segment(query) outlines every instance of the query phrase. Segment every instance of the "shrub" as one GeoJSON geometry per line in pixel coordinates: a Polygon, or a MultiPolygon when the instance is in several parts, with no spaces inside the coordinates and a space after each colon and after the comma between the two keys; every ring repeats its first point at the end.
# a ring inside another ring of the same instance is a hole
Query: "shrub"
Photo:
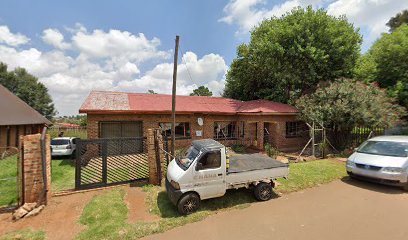
{"type": "Polygon", "coordinates": [[[235,144],[231,146],[231,148],[234,152],[239,153],[245,153],[246,151],[246,147],[244,145],[240,144],[235,144]]]}
{"type": "Polygon", "coordinates": [[[269,157],[273,158],[277,158],[277,157],[279,154],[279,150],[276,148],[275,148],[268,143],[264,146],[265,151],[269,157]]]}

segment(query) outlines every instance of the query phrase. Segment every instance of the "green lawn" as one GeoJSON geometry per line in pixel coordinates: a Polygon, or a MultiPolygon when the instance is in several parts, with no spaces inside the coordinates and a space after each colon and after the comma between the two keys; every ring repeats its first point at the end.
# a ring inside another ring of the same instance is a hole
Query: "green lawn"
{"type": "MultiPolygon", "coordinates": [[[[16,155],[0,160],[0,206],[10,206],[16,204],[18,195],[17,192],[17,155],[16,155]]],[[[63,190],[72,189],[75,187],[75,169],[74,160],[68,159],[55,159],[51,161],[52,167],[52,191],[55,192],[63,190]]]]}
{"type": "MultiPolygon", "coordinates": [[[[127,218],[128,210],[124,201],[125,190],[121,189],[115,189],[105,194],[94,197],[86,206],[79,221],[87,227],[78,237],[78,239],[135,239],[152,234],[166,231],[175,227],[184,225],[188,223],[199,221],[212,214],[218,211],[223,211],[234,208],[245,208],[255,201],[251,190],[246,189],[232,190],[228,191],[224,197],[202,201],[201,209],[197,212],[187,216],[180,216],[177,211],[175,206],[170,202],[163,188],[149,185],[142,188],[148,193],[147,204],[152,214],[157,214],[160,218],[157,222],[139,222],[131,224],[127,223],[127,218]]],[[[326,183],[342,177],[346,176],[344,163],[327,160],[319,160],[310,162],[290,164],[290,178],[287,180],[279,180],[281,184],[277,187],[276,191],[284,193],[292,192],[326,183]]]]}
{"type": "Polygon", "coordinates": [[[5,206],[14,205],[17,201],[17,195],[18,197],[17,188],[17,155],[14,155],[1,160],[0,161],[0,206],[5,206]]]}
{"type": "Polygon", "coordinates": [[[52,162],[52,167],[51,169],[52,173],[51,175],[52,179],[51,183],[52,190],[53,192],[57,192],[63,190],[73,189],[75,186],[75,160],[73,160],[69,158],[65,159],[53,159],[52,162]]]}
{"type": "MultiPolygon", "coordinates": [[[[86,129],[83,129],[79,130],[60,130],[64,132],[64,137],[78,137],[82,139],[87,139],[87,131],[86,129]]],[[[57,138],[60,132],[56,129],[48,129],[47,132],[50,136],[52,138],[57,138]]]]}

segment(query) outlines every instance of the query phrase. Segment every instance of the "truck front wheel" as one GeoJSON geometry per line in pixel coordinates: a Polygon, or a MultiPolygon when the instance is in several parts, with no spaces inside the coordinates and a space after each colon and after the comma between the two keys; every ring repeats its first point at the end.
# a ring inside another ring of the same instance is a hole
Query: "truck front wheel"
{"type": "Polygon", "coordinates": [[[192,213],[198,210],[200,206],[200,199],[198,195],[194,193],[187,193],[186,195],[182,196],[178,202],[178,205],[177,205],[179,213],[183,215],[191,214],[192,213]]]}
{"type": "Polygon", "coordinates": [[[262,183],[257,184],[254,190],[254,194],[256,199],[260,201],[266,201],[272,198],[272,187],[270,183],[260,182],[262,183]]]}

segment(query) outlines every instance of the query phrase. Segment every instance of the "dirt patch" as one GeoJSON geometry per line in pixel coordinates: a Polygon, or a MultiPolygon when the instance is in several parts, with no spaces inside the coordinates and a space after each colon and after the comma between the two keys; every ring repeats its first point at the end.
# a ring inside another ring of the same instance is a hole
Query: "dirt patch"
{"type": "Polygon", "coordinates": [[[84,228],[78,221],[83,209],[93,196],[103,193],[106,189],[101,191],[94,191],[81,193],[60,197],[53,197],[48,204],[48,206],[37,216],[20,220],[16,222],[11,221],[11,213],[0,214],[0,236],[6,233],[22,229],[30,228],[40,230],[44,230],[46,233],[47,239],[58,239],[63,240],[68,239],[72,239],[84,228]]]}
{"type": "Polygon", "coordinates": [[[146,204],[146,200],[147,194],[143,191],[141,187],[127,187],[126,189],[125,202],[127,204],[129,211],[128,218],[128,222],[130,223],[134,223],[138,221],[155,221],[159,220],[159,216],[153,215],[148,212],[148,208],[146,204]]]}

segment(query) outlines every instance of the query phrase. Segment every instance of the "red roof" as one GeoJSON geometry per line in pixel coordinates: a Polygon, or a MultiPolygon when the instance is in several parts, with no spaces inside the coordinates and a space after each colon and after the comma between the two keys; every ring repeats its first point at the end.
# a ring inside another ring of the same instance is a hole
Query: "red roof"
{"type": "MultiPolygon", "coordinates": [[[[79,113],[170,113],[172,104],[171,95],[138,93],[111,92],[105,91],[92,91],[80,108],[79,113]]],[[[228,98],[200,96],[176,96],[176,113],[210,113],[227,114],[250,113],[298,113],[297,109],[292,106],[286,104],[278,103],[266,100],[255,100],[245,102],[228,98]]]]}

